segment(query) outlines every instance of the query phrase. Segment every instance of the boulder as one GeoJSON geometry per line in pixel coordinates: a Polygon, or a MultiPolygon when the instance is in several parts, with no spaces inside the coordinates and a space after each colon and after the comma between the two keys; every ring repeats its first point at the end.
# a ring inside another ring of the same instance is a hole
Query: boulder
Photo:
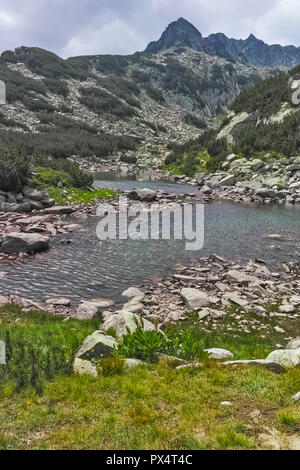
{"type": "Polygon", "coordinates": [[[228,300],[237,305],[241,307],[245,307],[250,304],[249,303],[249,302],[241,298],[237,292],[229,292],[231,293],[226,293],[223,297],[223,299],[228,300]]]}
{"type": "Polygon", "coordinates": [[[201,308],[209,306],[211,303],[210,299],[205,292],[203,292],[197,289],[191,288],[183,288],[181,291],[181,296],[187,307],[193,310],[200,310],[201,308]]]}
{"type": "Polygon", "coordinates": [[[142,297],[144,296],[143,292],[137,288],[133,287],[130,287],[130,288],[123,292],[122,295],[122,296],[127,298],[129,299],[141,296],[142,297]]]}
{"type": "Polygon", "coordinates": [[[300,347],[300,337],[298,337],[293,339],[288,343],[288,345],[286,347],[287,350],[292,349],[299,349],[300,347]]]}
{"type": "Polygon", "coordinates": [[[83,302],[82,304],[78,306],[76,313],[76,318],[80,320],[89,320],[97,316],[98,312],[99,312],[99,308],[97,305],[90,302],[83,302]]]}
{"type": "Polygon", "coordinates": [[[136,200],[146,202],[150,202],[154,201],[157,197],[157,193],[151,190],[147,189],[138,189],[136,190],[130,191],[128,194],[128,198],[134,200],[136,200]]]}
{"type": "Polygon", "coordinates": [[[105,331],[112,329],[114,330],[118,339],[122,340],[123,336],[125,336],[131,333],[134,333],[138,327],[141,327],[143,331],[155,330],[155,326],[150,322],[140,316],[128,311],[124,310],[113,316],[108,319],[102,326],[102,330],[105,331]]]}
{"type": "Polygon", "coordinates": [[[113,337],[106,335],[100,331],[95,331],[94,333],[86,338],[83,344],[76,355],[76,358],[87,360],[103,358],[108,357],[114,349],[118,348],[118,343],[113,337]]]}
{"type": "Polygon", "coordinates": [[[300,348],[296,348],[298,349],[282,350],[276,350],[271,353],[265,360],[275,362],[286,368],[299,367],[300,365],[300,348]]]}
{"type": "Polygon", "coordinates": [[[242,366],[261,367],[278,374],[285,372],[286,370],[283,366],[276,362],[269,360],[265,360],[260,359],[256,360],[246,360],[228,361],[223,363],[224,366],[230,366],[235,367],[242,366]]]}
{"type": "Polygon", "coordinates": [[[222,360],[232,358],[235,356],[229,351],[224,349],[218,348],[213,348],[209,349],[203,350],[208,353],[209,357],[212,359],[222,360]]]}
{"type": "Polygon", "coordinates": [[[3,241],[0,248],[0,251],[7,254],[20,253],[20,252],[27,253],[33,253],[42,251],[48,249],[49,245],[49,237],[44,236],[34,233],[11,233],[4,236],[3,241]]]}
{"type": "Polygon", "coordinates": [[[219,184],[222,186],[234,186],[235,184],[235,176],[233,175],[229,175],[227,176],[220,181],[219,184]]]}
{"type": "Polygon", "coordinates": [[[45,198],[45,193],[34,188],[33,188],[26,186],[28,187],[24,187],[22,193],[23,191],[23,196],[34,201],[40,201],[45,198]]]}
{"type": "Polygon", "coordinates": [[[99,376],[96,368],[90,361],[79,359],[81,358],[75,358],[73,366],[73,370],[75,374],[82,375],[89,375],[95,377],[99,376]]]}
{"type": "Polygon", "coordinates": [[[300,401],[300,392],[299,392],[293,396],[292,399],[293,400],[297,402],[300,401]]]}
{"type": "Polygon", "coordinates": [[[226,275],[226,278],[230,281],[235,281],[242,285],[247,285],[251,283],[255,284],[259,284],[259,280],[257,277],[251,276],[248,275],[240,271],[234,270],[229,270],[226,275]]]}

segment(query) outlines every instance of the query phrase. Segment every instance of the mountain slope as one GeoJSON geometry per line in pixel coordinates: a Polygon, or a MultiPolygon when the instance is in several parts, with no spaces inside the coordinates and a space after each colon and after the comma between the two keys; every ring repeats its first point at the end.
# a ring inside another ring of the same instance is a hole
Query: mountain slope
{"type": "Polygon", "coordinates": [[[211,55],[220,57],[246,64],[262,67],[277,68],[281,67],[290,68],[300,64],[300,47],[275,45],[269,45],[258,39],[252,34],[245,40],[230,39],[221,33],[209,35],[206,39],[200,33],[191,23],[180,17],[178,20],[170,24],[164,32],[159,40],[151,42],[146,49],[146,52],[156,54],[165,51],[173,47],[189,47],[197,51],[201,51],[211,55]]]}
{"type": "Polygon", "coordinates": [[[7,84],[7,104],[0,109],[0,141],[14,141],[25,146],[30,153],[39,152],[63,156],[76,155],[118,158],[122,155],[137,156],[139,162],[147,164],[160,163],[167,153],[167,146],[170,141],[181,143],[197,136],[206,128],[213,127],[215,115],[226,113],[230,105],[241,90],[271,75],[271,70],[231,62],[219,57],[213,57],[203,52],[183,48],[179,51],[174,48],[157,56],[141,53],[128,56],[90,56],[76,57],[64,60],[49,52],[38,48],[21,47],[13,51],[5,51],[0,58],[0,78],[7,84]]]}
{"type": "Polygon", "coordinates": [[[255,170],[259,169],[259,173],[270,173],[269,180],[274,182],[277,177],[281,177],[281,184],[289,185],[298,184],[300,176],[300,105],[293,102],[292,96],[294,92],[300,95],[300,69],[300,65],[285,73],[281,73],[241,92],[231,105],[231,111],[224,120],[219,129],[205,132],[201,136],[182,145],[170,145],[172,152],[165,161],[172,171],[181,171],[189,176],[193,176],[198,171],[212,170],[218,172],[215,182],[220,181],[227,176],[237,183],[252,179],[254,183],[262,183],[261,174],[257,175],[255,170]],[[271,160],[275,160],[274,166],[270,165],[271,160]]]}

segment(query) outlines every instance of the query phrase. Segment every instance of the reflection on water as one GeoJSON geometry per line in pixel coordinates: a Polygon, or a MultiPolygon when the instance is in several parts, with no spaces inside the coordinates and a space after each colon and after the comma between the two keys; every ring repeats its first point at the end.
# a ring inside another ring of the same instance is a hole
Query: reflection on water
{"type": "MultiPolygon", "coordinates": [[[[7,271],[8,275],[0,281],[0,295],[7,292],[38,300],[57,295],[69,296],[76,300],[102,296],[118,298],[123,290],[133,285],[138,285],[150,278],[164,277],[176,263],[185,263],[192,259],[215,253],[238,262],[256,258],[262,258],[275,269],[280,261],[299,260],[300,246],[300,211],[298,207],[266,206],[214,202],[205,206],[205,242],[203,250],[199,252],[189,252],[184,249],[185,241],[118,241],[99,241],[96,235],[97,218],[90,218],[82,224],[87,232],[67,234],[72,241],[72,245],[61,245],[61,235],[52,240],[50,251],[25,260],[1,265],[1,271],[7,271]],[[289,235],[289,240],[275,240],[264,238],[267,234],[276,234],[289,235]]],[[[161,183],[155,183],[155,189],[159,187],[161,183]]]]}

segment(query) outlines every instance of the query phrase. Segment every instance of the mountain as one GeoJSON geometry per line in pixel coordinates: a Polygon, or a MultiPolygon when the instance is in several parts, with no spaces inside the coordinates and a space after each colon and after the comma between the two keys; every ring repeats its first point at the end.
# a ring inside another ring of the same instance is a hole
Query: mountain
{"type": "Polygon", "coordinates": [[[230,39],[222,33],[212,34],[205,39],[201,34],[193,25],[183,18],[179,18],[178,20],[170,24],[164,32],[159,40],[150,43],[146,49],[147,53],[157,54],[167,50],[173,47],[188,47],[197,51],[201,51],[211,55],[220,57],[246,64],[262,67],[277,68],[283,67],[290,68],[300,64],[300,47],[275,45],[269,45],[258,39],[252,34],[245,40],[230,39]]]}
{"type": "MultiPolygon", "coordinates": [[[[187,47],[174,47],[157,55],[138,53],[128,56],[118,56],[100,55],[75,57],[64,60],[49,51],[33,47],[20,47],[12,51],[5,51],[0,58],[0,79],[6,81],[7,95],[7,104],[0,108],[0,142],[13,142],[26,147],[29,153],[37,152],[57,156],[69,156],[74,155],[116,159],[123,158],[131,160],[135,158],[144,165],[160,164],[168,152],[167,147],[170,141],[180,144],[198,136],[203,130],[216,126],[216,115],[226,115],[232,102],[242,90],[273,74],[273,70],[232,61],[187,47]]],[[[192,25],[189,29],[190,44],[196,46],[202,37],[192,25]]]]}
{"type": "Polygon", "coordinates": [[[269,187],[273,187],[286,190],[290,188],[297,201],[300,202],[300,110],[299,102],[300,91],[300,65],[285,73],[281,72],[267,79],[252,87],[243,90],[231,105],[231,110],[218,128],[207,131],[197,138],[186,142],[182,145],[170,144],[171,153],[166,160],[166,164],[174,171],[193,177],[195,173],[210,170],[216,171],[212,179],[207,179],[213,187],[225,178],[226,184],[232,186],[234,181],[237,186],[258,189],[269,187]]]}

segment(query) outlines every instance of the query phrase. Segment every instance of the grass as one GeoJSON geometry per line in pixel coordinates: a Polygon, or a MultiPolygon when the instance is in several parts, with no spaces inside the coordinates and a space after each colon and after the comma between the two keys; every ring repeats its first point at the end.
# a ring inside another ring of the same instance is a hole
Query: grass
{"type": "Polygon", "coordinates": [[[117,194],[116,191],[108,189],[101,189],[89,190],[71,187],[72,188],[59,188],[52,186],[46,188],[49,195],[54,200],[56,204],[70,205],[75,204],[86,204],[90,203],[94,200],[99,199],[104,199],[108,198],[117,194]]]}
{"type": "MultiPolygon", "coordinates": [[[[45,376],[42,389],[37,391],[31,384],[18,391],[12,387],[11,375],[2,381],[0,403],[0,449],[89,449],[122,450],[149,449],[168,450],[227,449],[242,450],[270,448],[270,444],[261,436],[271,429],[276,429],[283,448],[288,448],[289,439],[295,436],[300,424],[299,405],[293,403],[291,397],[300,390],[300,369],[293,369],[284,374],[277,375],[260,368],[224,369],[213,361],[205,360],[203,368],[177,370],[173,367],[148,363],[131,370],[123,369],[118,358],[109,358],[102,362],[103,373],[96,377],[72,375],[59,368],[49,379],[45,376]],[[230,401],[232,406],[221,406],[222,401],[230,401]],[[252,417],[258,414],[258,420],[252,417]]],[[[65,353],[65,361],[69,361],[73,354],[86,336],[99,327],[99,320],[85,321],[65,320],[40,312],[21,313],[20,308],[11,306],[0,309],[0,339],[5,339],[8,331],[12,343],[22,341],[37,348],[41,357],[46,357],[45,351],[59,347],[65,353]]],[[[229,345],[230,338],[225,319],[218,320],[219,330],[205,335],[195,323],[195,318],[192,314],[188,320],[167,334],[174,335],[182,334],[186,342],[190,341],[204,345],[219,347],[229,345]]],[[[239,339],[231,337],[230,348],[238,358],[247,353],[263,357],[277,339],[272,337],[271,333],[262,339],[258,335],[240,334],[239,339]]],[[[43,360],[38,367],[43,369],[43,360]]]]}

